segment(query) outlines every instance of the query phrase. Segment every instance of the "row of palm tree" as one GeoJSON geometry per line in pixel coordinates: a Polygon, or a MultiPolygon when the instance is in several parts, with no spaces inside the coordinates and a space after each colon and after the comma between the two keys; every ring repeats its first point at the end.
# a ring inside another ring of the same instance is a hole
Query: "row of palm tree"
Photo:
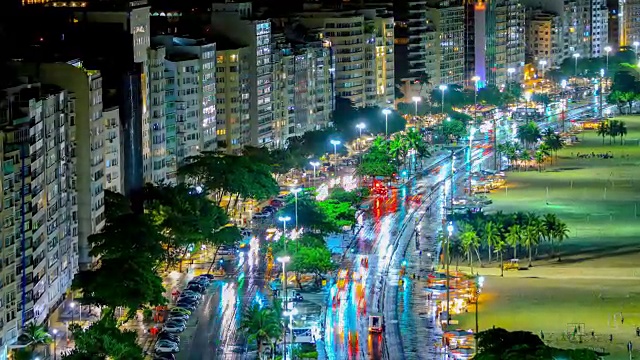
{"type": "Polygon", "coordinates": [[[379,137],[374,140],[369,151],[381,151],[389,154],[395,166],[399,170],[404,169],[408,170],[409,174],[417,168],[422,166],[422,159],[431,156],[431,151],[428,144],[421,133],[413,128],[410,128],[405,131],[394,135],[391,139],[387,140],[379,137]],[[415,154],[415,161],[412,160],[411,154],[415,154]]]}
{"type": "Polygon", "coordinates": [[[621,136],[620,144],[622,144],[622,138],[627,135],[627,129],[625,121],[615,120],[602,121],[604,122],[599,123],[597,130],[597,135],[602,137],[602,142],[604,146],[605,137],[609,135],[609,144],[611,145],[613,139],[614,145],[616,137],[621,136]]]}
{"type": "MultiPolygon", "coordinates": [[[[473,260],[474,254],[481,266],[483,266],[483,258],[480,254],[486,251],[487,256],[485,260],[491,264],[493,254],[497,255],[502,266],[504,253],[509,247],[513,252],[513,259],[518,259],[518,250],[524,248],[528,251],[529,266],[532,266],[533,257],[538,255],[538,247],[545,242],[549,244],[549,257],[555,257],[557,253],[557,246],[569,237],[569,230],[566,224],[555,215],[550,213],[540,216],[535,213],[518,212],[511,214],[505,214],[501,211],[491,215],[480,213],[470,213],[459,215],[454,215],[454,220],[460,224],[457,236],[451,239],[450,245],[451,259],[456,258],[456,262],[466,259],[473,271],[473,260]]],[[[562,261],[559,253],[557,261],[562,261]]],[[[446,241],[443,235],[441,241],[446,241]]]]}
{"type": "Polygon", "coordinates": [[[244,311],[242,315],[240,327],[245,333],[248,341],[255,341],[258,353],[257,359],[264,359],[263,348],[263,344],[272,344],[272,351],[275,356],[276,341],[281,338],[284,333],[284,324],[282,316],[281,305],[279,301],[274,301],[273,307],[264,307],[256,303],[253,304],[244,311]]]}
{"type": "Polygon", "coordinates": [[[519,168],[526,167],[529,161],[534,160],[538,166],[540,172],[546,160],[549,159],[553,162],[552,153],[557,159],[557,152],[564,147],[564,142],[561,136],[551,129],[547,129],[541,133],[531,130],[532,126],[525,126],[527,135],[519,133],[521,143],[515,141],[503,143],[498,146],[498,151],[507,157],[510,167],[517,165],[519,168]],[[542,142],[535,148],[520,145],[522,144],[530,144],[535,137],[535,144],[542,138],[542,142]],[[529,137],[533,134],[541,134],[534,137],[529,137]]]}

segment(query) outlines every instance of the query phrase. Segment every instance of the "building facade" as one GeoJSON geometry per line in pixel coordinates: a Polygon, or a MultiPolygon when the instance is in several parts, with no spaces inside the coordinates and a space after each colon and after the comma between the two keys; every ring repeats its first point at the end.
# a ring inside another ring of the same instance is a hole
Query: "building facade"
{"type": "Polygon", "coordinates": [[[455,0],[427,0],[427,50],[426,71],[429,76],[431,85],[436,87],[441,84],[464,84],[465,25],[464,8],[461,1],[455,0]]]}
{"type": "Polygon", "coordinates": [[[124,192],[124,182],[122,167],[121,130],[119,112],[117,105],[103,110],[104,126],[105,130],[104,143],[105,186],[105,190],[123,194],[124,192]]]}
{"type": "Polygon", "coordinates": [[[561,33],[562,25],[561,18],[555,14],[537,9],[527,11],[526,30],[526,54],[536,65],[541,61],[547,61],[547,68],[559,67],[562,62],[562,40],[563,34],[561,33]]]}
{"type": "Polygon", "coordinates": [[[250,92],[249,105],[249,115],[251,127],[251,146],[272,146],[274,136],[273,131],[273,105],[272,100],[273,80],[272,76],[273,68],[272,62],[271,24],[269,19],[259,19],[253,16],[251,2],[241,2],[237,3],[212,3],[211,26],[213,31],[224,35],[234,42],[249,48],[249,71],[251,75],[248,86],[250,92]]]}
{"type": "Polygon", "coordinates": [[[3,263],[0,294],[1,307],[0,332],[2,339],[0,359],[7,359],[7,346],[15,342],[20,331],[31,321],[41,325],[49,314],[55,309],[70,286],[74,274],[77,270],[77,244],[71,235],[72,223],[70,180],[70,168],[68,160],[68,133],[70,123],[75,117],[73,100],[67,92],[56,86],[43,85],[23,79],[19,83],[3,90],[0,99],[0,151],[3,162],[2,192],[3,201],[0,213],[3,222],[1,230],[3,263]]]}

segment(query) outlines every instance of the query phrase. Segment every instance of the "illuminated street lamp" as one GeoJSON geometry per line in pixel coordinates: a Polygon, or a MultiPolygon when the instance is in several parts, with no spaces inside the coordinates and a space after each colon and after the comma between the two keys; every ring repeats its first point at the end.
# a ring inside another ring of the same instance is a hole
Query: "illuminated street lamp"
{"type": "Polygon", "coordinates": [[[52,328],[52,333],[54,352],[54,360],[57,360],[57,336],[58,330],[54,328],[53,330],[52,328]]]}
{"type": "Polygon", "coordinates": [[[385,138],[388,138],[388,117],[391,113],[391,110],[387,108],[386,108],[382,110],[382,112],[385,116],[385,138]]]}
{"type": "Polygon", "coordinates": [[[541,60],[540,59],[539,63],[541,67],[541,71],[542,75],[541,73],[542,78],[544,78],[545,72],[544,74],[545,68],[545,67],[547,64],[547,60],[543,60],[545,59],[541,60]]]}
{"type": "MultiPolygon", "coordinates": [[[[287,222],[291,220],[291,217],[289,216],[282,216],[277,219],[282,222],[283,222],[283,236],[286,237],[286,226],[287,222]]],[[[286,253],[286,238],[284,241],[284,250],[286,253]]]]}
{"type": "Polygon", "coordinates": [[[564,100],[563,110],[562,115],[562,131],[564,134],[565,130],[565,116],[566,116],[565,112],[568,105],[566,94],[567,81],[568,80],[565,79],[561,80],[562,96],[564,100]]]}
{"type": "MultiPolygon", "coordinates": [[[[290,256],[283,256],[276,259],[278,262],[282,264],[283,276],[283,280],[284,300],[283,307],[284,307],[283,311],[286,311],[288,307],[287,280],[286,269],[286,265],[290,260],[290,256]]],[[[283,351],[283,360],[286,360],[287,350],[286,352],[287,346],[286,333],[284,334],[283,351]]]]}
{"type": "Polygon", "coordinates": [[[421,100],[421,97],[417,96],[413,96],[412,99],[415,104],[415,115],[417,118],[418,114],[418,104],[421,100]]]}
{"type": "Polygon", "coordinates": [[[451,316],[450,313],[450,273],[449,268],[450,246],[451,238],[453,234],[454,227],[452,222],[449,222],[447,226],[448,235],[447,240],[446,249],[445,247],[446,253],[446,257],[445,261],[446,265],[446,298],[447,320],[447,326],[449,325],[451,316]]]}
{"type": "Polygon", "coordinates": [[[469,191],[468,195],[471,195],[471,191],[472,187],[471,185],[472,175],[471,177],[472,171],[472,165],[473,167],[472,160],[473,162],[472,153],[472,148],[473,150],[472,144],[474,135],[477,131],[476,127],[471,126],[469,130],[470,131],[469,136],[469,151],[468,149],[469,157],[469,173],[468,180],[469,188],[468,186],[469,191]]]}
{"type": "Polygon", "coordinates": [[[528,91],[524,93],[524,96],[526,101],[525,108],[526,117],[528,120],[529,114],[529,103],[532,97],[532,93],[528,91]]]}
{"type": "Polygon", "coordinates": [[[601,68],[600,73],[600,78],[599,105],[599,109],[600,119],[604,118],[603,117],[603,100],[604,84],[604,80],[605,70],[601,68]]]}
{"type": "Polygon", "coordinates": [[[357,141],[358,147],[360,150],[361,148],[360,144],[361,146],[362,131],[365,127],[366,129],[366,124],[365,124],[362,122],[358,124],[357,123],[356,127],[359,131],[359,137],[357,141]]]}
{"type": "Polygon", "coordinates": [[[612,50],[613,49],[609,46],[606,46],[604,49],[606,53],[606,69],[607,73],[609,69],[609,54],[612,50]]]}
{"type": "Polygon", "coordinates": [[[441,97],[441,111],[444,115],[444,93],[446,89],[447,91],[447,85],[442,84],[438,86],[441,91],[442,96],[441,97]]]}
{"type": "Polygon", "coordinates": [[[334,149],[334,159],[335,163],[334,168],[336,175],[338,172],[338,167],[337,150],[337,146],[341,144],[342,143],[338,140],[330,140],[330,143],[333,145],[334,149]]]}
{"type": "Polygon", "coordinates": [[[319,162],[315,161],[311,161],[310,164],[313,168],[313,178],[314,176],[313,182],[315,186],[316,172],[317,168],[320,164],[319,162]]]}
{"type": "Polygon", "coordinates": [[[640,42],[636,41],[633,42],[634,50],[637,58],[638,54],[638,47],[640,44],[640,42]]]}
{"type": "Polygon", "coordinates": [[[480,82],[480,77],[476,75],[472,77],[472,81],[474,81],[474,122],[477,121],[477,105],[478,85],[479,80],[480,82]]]}
{"type": "Polygon", "coordinates": [[[295,198],[295,207],[294,205],[295,211],[295,226],[296,232],[298,229],[298,193],[302,191],[302,188],[293,188],[295,189],[291,189],[291,193],[293,193],[295,198]]]}
{"type": "Polygon", "coordinates": [[[580,54],[579,53],[575,53],[571,56],[573,56],[575,60],[574,71],[574,75],[576,78],[577,81],[577,68],[578,60],[580,56],[580,54]]]}

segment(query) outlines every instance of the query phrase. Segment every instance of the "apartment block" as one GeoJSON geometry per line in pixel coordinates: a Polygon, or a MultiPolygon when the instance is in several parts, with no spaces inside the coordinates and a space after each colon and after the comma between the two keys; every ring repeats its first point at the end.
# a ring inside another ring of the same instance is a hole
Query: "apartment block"
{"type": "Polygon", "coordinates": [[[537,9],[527,11],[526,30],[526,54],[536,65],[541,61],[547,61],[547,68],[557,67],[562,63],[561,52],[563,34],[561,33],[562,25],[562,19],[556,14],[537,9]]]}
{"type": "Polygon", "coordinates": [[[104,128],[105,129],[104,144],[105,190],[123,194],[124,188],[122,165],[122,151],[121,147],[122,141],[119,112],[119,108],[115,105],[103,110],[104,128]]]}
{"type": "Polygon", "coordinates": [[[251,2],[239,2],[237,3],[212,3],[211,22],[211,28],[215,34],[224,35],[234,42],[249,49],[249,56],[248,60],[250,77],[248,83],[249,95],[249,110],[251,145],[256,146],[271,146],[274,138],[273,129],[273,111],[272,94],[273,80],[272,76],[273,66],[271,62],[272,55],[271,32],[271,20],[258,18],[253,15],[251,2]]]}
{"type": "Polygon", "coordinates": [[[598,57],[606,55],[605,47],[611,45],[609,42],[608,11],[606,4],[606,0],[591,0],[591,6],[589,7],[591,22],[590,27],[591,57],[598,57]]]}
{"type": "Polygon", "coordinates": [[[619,42],[619,46],[633,46],[633,42],[640,42],[640,0],[619,0],[618,9],[618,22],[619,42]]]}
{"type": "Polygon", "coordinates": [[[394,102],[393,87],[395,83],[395,73],[388,71],[394,62],[394,37],[392,17],[383,9],[366,9],[337,11],[316,6],[308,5],[304,12],[297,14],[297,20],[309,29],[316,31],[324,31],[323,39],[333,52],[335,59],[335,95],[348,99],[357,107],[361,107],[375,105],[383,107],[394,102]]]}
{"type": "Polygon", "coordinates": [[[461,1],[453,0],[427,0],[427,57],[426,66],[432,87],[441,84],[463,84],[465,80],[464,73],[465,39],[464,41],[465,25],[464,8],[461,1]]]}
{"type": "Polygon", "coordinates": [[[217,109],[217,134],[218,148],[230,154],[240,154],[244,145],[251,145],[251,126],[250,115],[251,93],[250,89],[251,77],[249,60],[251,57],[249,47],[236,44],[227,39],[223,41],[216,41],[217,50],[216,55],[216,63],[217,91],[216,95],[217,109]]]}
{"type": "Polygon", "coordinates": [[[70,168],[67,136],[70,124],[75,119],[74,102],[67,92],[59,87],[36,83],[25,78],[15,80],[0,92],[0,155],[2,159],[2,206],[0,212],[2,223],[0,234],[2,241],[1,251],[4,265],[0,271],[2,286],[0,290],[0,334],[1,338],[0,359],[7,359],[7,346],[13,344],[24,327],[31,322],[41,324],[59,303],[70,286],[74,274],[77,270],[77,244],[71,235],[72,223],[70,177],[70,168]]]}
{"type": "Polygon", "coordinates": [[[72,224],[71,233],[74,250],[77,245],[79,268],[91,268],[94,264],[94,259],[89,255],[90,247],[87,239],[91,235],[101,231],[105,224],[104,203],[105,171],[105,122],[103,115],[102,75],[99,71],[86,68],[81,60],[73,59],[66,62],[44,63],[27,63],[19,65],[21,73],[36,77],[43,83],[55,85],[67,90],[69,94],[70,106],[73,110],[69,120],[68,139],[70,178],[70,195],[72,224]]]}
{"type": "MultiPolygon", "coordinates": [[[[164,63],[164,89],[159,83],[157,88],[152,88],[151,93],[166,97],[167,92],[173,95],[171,102],[175,107],[175,124],[176,164],[177,168],[183,165],[188,157],[197,155],[203,151],[214,151],[217,146],[216,123],[216,85],[215,44],[203,39],[196,39],[163,35],[152,38],[154,46],[163,46],[166,52],[164,63]]],[[[165,146],[166,138],[174,134],[166,132],[166,125],[154,124],[154,142],[158,142],[158,148],[165,146]]],[[[167,178],[175,180],[175,170],[171,161],[167,178]]],[[[162,163],[158,163],[158,168],[166,167],[166,157],[162,163]]]]}
{"type": "Polygon", "coordinates": [[[330,123],[330,115],[333,108],[332,89],[330,78],[331,55],[329,49],[323,46],[321,38],[322,33],[307,34],[306,41],[293,43],[284,37],[285,30],[274,34],[274,88],[273,92],[274,106],[274,146],[278,148],[286,147],[288,139],[293,136],[299,136],[308,131],[325,128],[330,123]]]}
{"type": "Polygon", "coordinates": [[[149,85],[148,95],[149,101],[148,107],[150,112],[149,116],[150,126],[150,155],[151,159],[150,178],[151,182],[156,183],[176,183],[175,171],[176,173],[175,162],[168,165],[166,143],[167,139],[166,118],[166,107],[165,94],[166,90],[165,77],[165,65],[166,49],[162,46],[152,46],[147,49],[148,56],[147,67],[148,80],[146,80],[149,85]]]}

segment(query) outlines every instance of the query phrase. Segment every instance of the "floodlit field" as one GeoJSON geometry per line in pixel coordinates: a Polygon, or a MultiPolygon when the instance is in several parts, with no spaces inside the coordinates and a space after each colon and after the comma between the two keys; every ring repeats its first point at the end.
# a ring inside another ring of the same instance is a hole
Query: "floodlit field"
{"type": "MultiPolygon", "coordinates": [[[[617,144],[609,144],[609,137],[604,142],[593,130],[579,136],[584,141],[559,151],[558,161],[547,165],[544,171],[510,172],[507,177],[509,186],[491,195],[494,203],[487,211],[553,213],[568,224],[572,236],[559,247],[562,260],[547,257],[547,250],[542,247],[532,269],[505,273],[505,277],[500,279],[498,267],[480,269],[480,274],[485,275],[485,289],[480,301],[479,325],[481,329],[493,326],[527,330],[545,334],[545,340],[560,347],[591,347],[604,348],[613,354],[608,359],[629,359],[626,342],[633,341],[635,358],[640,356],[640,337],[636,336],[635,328],[640,325],[640,117],[620,117],[627,124],[628,132],[623,146],[617,138],[617,144]],[[613,159],[591,158],[577,158],[578,153],[613,154],[613,159]],[[573,337],[574,329],[586,335],[573,337]],[[609,342],[609,335],[613,335],[613,341],[609,342]]],[[[475,328],[473,312],[460,317],[460,328],[475,328]]],[[[521,266],[527,266],[526,254],[523,249],[519,255],[521,266]]]]}

